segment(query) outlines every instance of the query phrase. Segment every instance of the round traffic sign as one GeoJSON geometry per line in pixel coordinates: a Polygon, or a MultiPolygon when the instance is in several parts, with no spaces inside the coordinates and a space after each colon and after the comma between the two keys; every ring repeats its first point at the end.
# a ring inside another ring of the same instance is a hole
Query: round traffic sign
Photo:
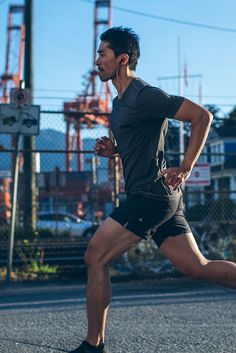
{"type": "Polygon", "coordinates": [[[29,102],[29,95],[27,91],[23,89],[15,89],[13,92],[12,96],[11,99],[12,97],[12,102],[16,104],[22,105],[23,104],[28,104],[29,102]]]}

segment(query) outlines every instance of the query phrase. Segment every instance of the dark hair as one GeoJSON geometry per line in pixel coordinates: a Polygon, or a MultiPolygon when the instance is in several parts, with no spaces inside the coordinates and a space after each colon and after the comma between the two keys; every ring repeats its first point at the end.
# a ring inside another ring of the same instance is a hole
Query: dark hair
{"type": "Polygon", "coordinates": [[[125,27],[121,26],[119,27],[113,27],[102,33],[100,37],[101,41],[104,41],[108,43],[109,48],[113,50],[116,57],[121,54],[125,53],[129,55],[129,67],[131,70],[135,70],[140,56],[139,38],[137,34],[130,28],[125,27]]]}

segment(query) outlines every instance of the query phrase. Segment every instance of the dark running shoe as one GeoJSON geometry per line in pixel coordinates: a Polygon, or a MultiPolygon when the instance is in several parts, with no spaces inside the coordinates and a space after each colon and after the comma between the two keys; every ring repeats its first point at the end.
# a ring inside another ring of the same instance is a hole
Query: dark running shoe
{"type": "Polygon", "coordinates": [[[109,353],[109,352],[106,348],[104,344],[102,344],[96,348],[92,346],[88,343],[89,342],[83,341],[78,348],[74,349],[76,350],[69,351],[69,353],[109,353]]]}

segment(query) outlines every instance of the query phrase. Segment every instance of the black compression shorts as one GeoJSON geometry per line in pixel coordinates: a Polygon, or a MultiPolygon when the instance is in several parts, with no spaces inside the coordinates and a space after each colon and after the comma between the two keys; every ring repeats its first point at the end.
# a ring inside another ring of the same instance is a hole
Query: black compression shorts
{"type": "Polygon", "coordinates": [[[170,236],[177,236],[183,234],[190,233],[191,229],[185,218],[183,211],[183,202],[182,195],[178,197],[167,198],[162,200],[154,199],[138,195],[132,195],[120,204],[110,215],[110,217],[119,223],[131,232],[144,239],[146,239],[150,234],[159,248],[165,239],[170,236]]]}

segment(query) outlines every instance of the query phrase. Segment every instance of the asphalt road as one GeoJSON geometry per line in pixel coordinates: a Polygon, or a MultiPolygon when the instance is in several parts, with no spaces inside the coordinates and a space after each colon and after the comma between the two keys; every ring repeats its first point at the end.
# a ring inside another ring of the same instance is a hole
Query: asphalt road
{"type": "MultiPolygon", "coordinates": [[[[236,353],[236,291],[197,282],[180,279],[171,280],[145,281],[117,284],[113,285],[113,299],[108,319],[107,338],[107,344],[111,353],[204,353],[208,352],[217,353],[236,353]]],[[[67,284],[36,286],[4,288],[0,289],[0,353],[53,353],[66,352],[76,347],[86,334],[86,324],[85,285],[67,284]]]]}

